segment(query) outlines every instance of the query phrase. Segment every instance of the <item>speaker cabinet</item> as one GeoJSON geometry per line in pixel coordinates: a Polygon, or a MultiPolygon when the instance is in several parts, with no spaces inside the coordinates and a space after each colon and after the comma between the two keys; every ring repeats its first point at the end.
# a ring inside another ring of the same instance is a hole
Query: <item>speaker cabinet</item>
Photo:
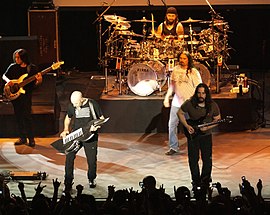
{"type": "Polygon", "coordinates": [[[39,51],[38,53],[37,60],[36,64],[46,66],[50,65],[54,62],[59,61],[59,54],[60,56],[59,48],[59,44],[58,21],[58,9],[40,10],[33,10],[29,9],[28,12],[28,36],[37,36],[38,40],[39,51]]]}

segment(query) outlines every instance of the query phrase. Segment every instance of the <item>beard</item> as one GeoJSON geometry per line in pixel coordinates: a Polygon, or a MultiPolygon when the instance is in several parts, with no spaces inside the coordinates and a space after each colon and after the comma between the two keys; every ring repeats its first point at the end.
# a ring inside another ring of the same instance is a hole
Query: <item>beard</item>
{"type": "Polygon", "coordinates": [[[198,99],[198,103],[202,103],[205,102],[205,99],[201,97],[198,97],[197,101],[198,99]]]}
{"type": "Polygon", "coordinates": [[[176,20],[170,21],[167,19],[166,23],[169,25],[173,25],[175,21],[176,20]]]}

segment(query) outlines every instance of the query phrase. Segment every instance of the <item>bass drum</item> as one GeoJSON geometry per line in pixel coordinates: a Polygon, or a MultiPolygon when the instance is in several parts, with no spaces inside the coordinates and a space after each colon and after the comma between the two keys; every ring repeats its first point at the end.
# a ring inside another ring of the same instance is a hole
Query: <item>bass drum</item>
{"type": "Polygon", "coordinates": [[[202,79],[202,82],[208,86],[209,87],[211,83],[211,75],[207,67],[201,63],[199,62],[194,62],[194,64],[195,68],[199,71],[202,79]]]}
{"type": "Polygon", "coordinates": [[[166,81],[166,69],[164,64],[163,64],[159,61],[147,61],[149,62],[138,63],[131,66],[127,77],[128,85],[131,91],[137,95],[142,96],[146,96],[150,95],[156,90],[163,87],[165,85],[166,81]]]}

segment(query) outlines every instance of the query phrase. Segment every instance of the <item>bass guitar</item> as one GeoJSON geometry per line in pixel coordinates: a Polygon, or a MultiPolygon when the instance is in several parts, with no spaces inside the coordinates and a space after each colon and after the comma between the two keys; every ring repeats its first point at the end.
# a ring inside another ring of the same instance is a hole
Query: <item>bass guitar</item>
{"type": "Polygon", "coordinates": [[[78,129],[69,134],[64,138],[56,140],[56,141],[51,144],[55,149],[62,153],[69,154],[67,153],[74,152],[78,152],[82,145],[82,142],[85,142],[90,140],[94,137],[95,133],[89,131],[92,125],[96,126],[100,126],[107,122],[109,120],[109,116],[108,118],[102,119],[98,119],[92,120],[84,127],[78,129]]]}
{"type": "MultiPolygon", "coordinates": [[[[4,93],[5,97],[9,100],[14,100],[18,98],[21,94],[25,94],[25,90],[22,88],[26,85],[35,80],[36,80],[35,75],[32,76],[26,79],[25,78],[29,75],[27,74],[23,74],[20,78],[15,80],[10,80],[15,84],[12,86],[8,85],[8,83],[5,84],[4,89],[4,93]]],[[[60,62],[55,63],[51,66],[39,72],[42,76],[43,75],[53,70],[55,70],[59,68],[63,63],[64,65],[64,61],[60,61],[60,62]]]]}
{"type": "Polygon", "coordinates": [[[189,125],[193,127],[194,131],[194,133],[190,134],[187,129],[188,128],[184,127],[184,133],[186,137],[190,140],[191,140],[200,135],[202,135],[205,133],[199,129],[201,129],[201,128],[218,124],[223,123],[231,123],[233,119],[233,116],[227,116],[223,119],[220,119],[220,120],[207,123],[202,122],[202,120],[201,119],[197,120],[192,120],[188,119],[187,122],[189,125]]]}

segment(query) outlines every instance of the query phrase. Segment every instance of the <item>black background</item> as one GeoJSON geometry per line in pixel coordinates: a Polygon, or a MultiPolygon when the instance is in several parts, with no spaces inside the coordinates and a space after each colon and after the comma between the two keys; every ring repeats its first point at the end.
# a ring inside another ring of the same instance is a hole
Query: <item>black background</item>
{"type": "MultiPolygon", "coordinates": [[[[229,44],[234,50],[230,50],[231,59],[228,60],[227,64],[239,65],[241,69],[250,69],[256,71],[262,71],[270,68],[270,5],[252,5],[230,6],[226,6],[214,6],[215,11],[221,15],[230,24],[229,44]]],[[[81,71],[96,71],[99,69],[98,62],[98,49],[97,45],[98,37],[98,22],[93,24],[98,14],[106,8],[84,7],[85,8],[76,7],[61,7],[59,10],[59,27],[61,60],[65,60],[65,65],[62,67],[67,70],[76,68],[81,71]]],[[[31,4],[31,0],[26,1],[14,0],[6,0],[1,1],[0,22],[0,36],[24,36],[28,35],[27,12],[31,4]]],[[[153,12],[156,21],[155,26],[162,22],[164,18],[166,9],[165,7],[158,7],[151,6],[147,7],[113,7],[105,13],[108,15],[114,14],[126,17],[129,21],[145,17],[150,20],[153,12]]],[[[212,19],[209,13],[210,9],[208,6],[178,6],[179,20],[185,20],[190,17],[193,19],[208,20],[212,19]]],[[[132,29],[135,33],[142,34],[142,23],[132,23],[132,29]]],[[[103,20],[101,23],[104,31],[108,27],[109,23],[103,20]]],[[[193,27],[204,29],[209,28],[204,23],[193,27]]],[[[106,33],[102,39],[103,47],[107,37],[106,33]]],[[[186,23],[184,27],[188,27],[186,23]]]]}

